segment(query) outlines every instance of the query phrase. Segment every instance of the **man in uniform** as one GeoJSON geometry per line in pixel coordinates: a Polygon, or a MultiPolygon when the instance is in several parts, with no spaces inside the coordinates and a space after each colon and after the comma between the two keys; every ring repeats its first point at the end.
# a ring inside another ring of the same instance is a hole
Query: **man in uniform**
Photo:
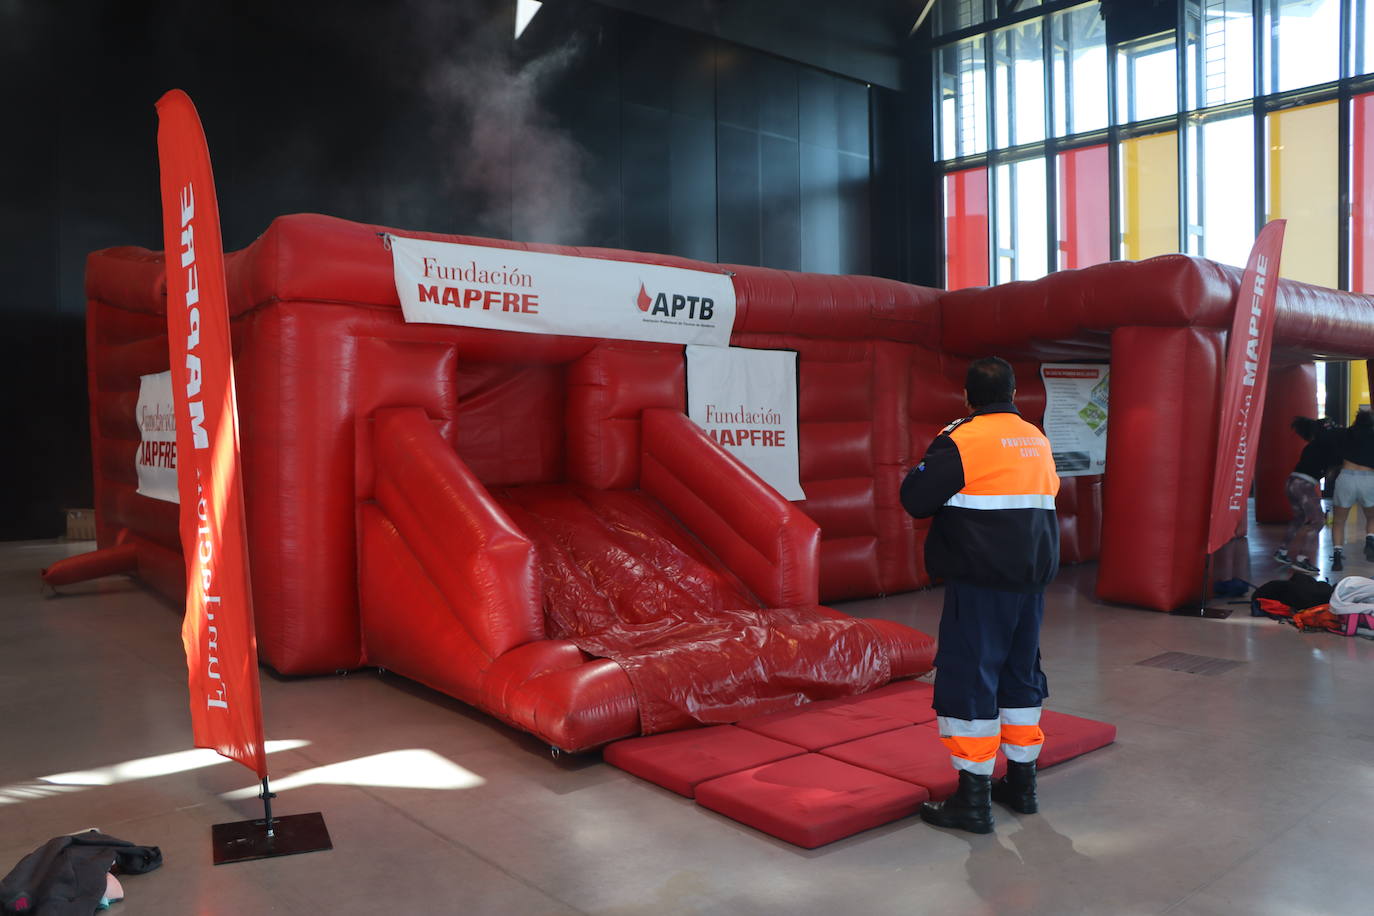
{"type": "Polygon", "coordinates": [[[947,426],[931,444],[922,462],[907,473],[899,492],[903,506],[916,518],[933,518],[924,549],[928,574],[945,581],[945,597],[939,631],[934,702],[942,742],[949,748],[960,781],[957,792],[941,804],[924,804],[919,815],[930,824],[981,833],[993,830],[991,799],[1022,813],[1037,812],[1036,763],[1044,737],[1038,723],[1048,684],[1040,667],[1039,638],[1046,587],[1058,570],[1059,542],[1055,500],[1059,485],[1048,441],[1037,427],[1022,419],[1014,404],[1015,380],[1011,365],[996,357],[975,360],[966,371],[965,397],[972,414],[947,426]],[[1008,774],[994,786],[992,776],[999,744],[1008,758],[1008,774]]]}

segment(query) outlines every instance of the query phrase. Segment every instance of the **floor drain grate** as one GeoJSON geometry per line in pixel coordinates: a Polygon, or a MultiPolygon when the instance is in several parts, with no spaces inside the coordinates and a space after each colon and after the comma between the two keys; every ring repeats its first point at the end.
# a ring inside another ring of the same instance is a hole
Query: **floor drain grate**
{"type": "Polygon", "coordinates": [[[1136,663],[1138,665],[1214,677],[1247,663],[1243,661],[1178,652],[1167,652],[1136,663]]]}

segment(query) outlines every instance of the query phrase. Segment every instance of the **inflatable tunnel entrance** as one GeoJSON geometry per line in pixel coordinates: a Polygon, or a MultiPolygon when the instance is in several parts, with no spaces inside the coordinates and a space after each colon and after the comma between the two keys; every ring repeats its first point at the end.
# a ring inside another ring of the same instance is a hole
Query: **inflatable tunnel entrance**
{"type": "MultiPolygon", "coordinates": [[[[896,482],[950,398],[944,362],[920,343],[938,329],[937,292],[889,281],[738,268],[735,344],[798,350],[801,477],[809,499],[788,504],[686,421],[683,347],[404,323],[380,229],[320,216],[281,217],[254,245],[226,257],[259,656],[279,672],[311,675],[377,664],[450,693],[570,751],[628,735],[732,717],[739,710],[849,693],[929,669],[934,649],[928,636],[892,623],[856,621],[818,605],[821,600],[908,590],[926,582],[918,561],[922,529],[899,509],[896,482]],[[770,661],[756,670],[724,648],[728,631],[770,661]],[[911,396],[937,378],[942,402],[911,396]]],[[[97,252],[88,259],[88,342],[99,544],[170,595],[183,589],[176,506],[140,494],[133,464],[141,436],[135,413],[141,377],[167,369],[162,256],[128,248],[97,252]]],[[[665,256],[542,247],[556,253],[692,267],[703,265],[665,256]]],[[[514,243],[430,236],[496,247],[536,248],[514,243]]],[[[56,578],[80,573],[76,564],[53,572],[56,578]]]]}

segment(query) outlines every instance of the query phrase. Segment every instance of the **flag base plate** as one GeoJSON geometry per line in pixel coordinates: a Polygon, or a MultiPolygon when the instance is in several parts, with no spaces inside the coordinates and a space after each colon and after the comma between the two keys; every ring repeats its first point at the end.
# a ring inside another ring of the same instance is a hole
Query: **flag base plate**
{"type": "Polygon", "coordinates": [[[273,821],[273,836],[268,837],[263,818],[212,825],[213,864],[217,865],[333,849],[332,842],[321,812],[280,816],[273,821]]]}
{"type": "Polygon", "coordinates": [[[1229,618],[1234,610],[1230,608],[1208,607],[1186,607],[1169,612],[1171,616],[1189,617],[1221,620],[1229,618]]]}

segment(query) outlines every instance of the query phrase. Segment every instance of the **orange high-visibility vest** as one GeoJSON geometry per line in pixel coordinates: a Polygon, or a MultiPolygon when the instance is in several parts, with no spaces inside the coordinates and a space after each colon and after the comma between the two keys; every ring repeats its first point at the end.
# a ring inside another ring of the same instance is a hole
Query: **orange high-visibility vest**
{"type": "Polygon", "coordinates": [[[984,406],[972,415],[946,428],[931,445],[923,461],[907,475],[902,487],[902,503],[914,516],[934,518],[925,545],[926,568],[933,577],[1011,591],[1037,591],[1043,589],[1058,571],[1059,543],[1055,499],[1060,486],[1048,440],[1038,428],[1023,419],[1010,403],[984,406]]]}

